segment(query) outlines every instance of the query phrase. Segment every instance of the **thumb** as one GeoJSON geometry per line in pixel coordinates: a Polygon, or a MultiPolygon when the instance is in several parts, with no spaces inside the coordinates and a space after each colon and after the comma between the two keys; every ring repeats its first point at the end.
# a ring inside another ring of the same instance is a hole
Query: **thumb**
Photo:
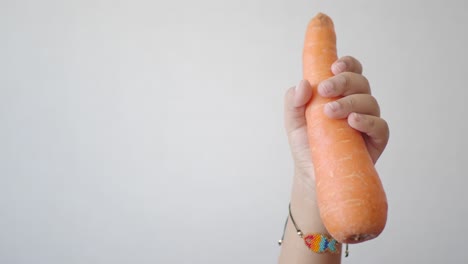
{"type": "Polygon", "coordinates": [[[312,96],[312,88],[307,80],[301,80],[297,86],[292,87],[286,92],[284,105],[285,125],[286,132],[289,133],[297,129],[306,125],[305,112],[305,106],[310,100],[312,96]]]}

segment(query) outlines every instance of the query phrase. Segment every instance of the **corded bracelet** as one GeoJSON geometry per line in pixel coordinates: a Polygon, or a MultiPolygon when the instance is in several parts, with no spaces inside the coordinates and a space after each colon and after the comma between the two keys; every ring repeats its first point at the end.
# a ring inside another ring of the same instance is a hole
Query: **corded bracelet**
{"type": "MultiPolygon", "coordinates": [[[[287,227],[288,219],[290,218],[296,230],[298,236],[304,240],[305,244],[312,252],[319,253],[324,253],[328,252],[334,254],[340,253],[338,247],[340,243],[330,236],[324,234],[320,234],[316,233],[308,234],[304,236],[303,232],[298,228],[296,223],[292,215],[291,210],[291,204],[289,204],[289,215],[286,219],[282,236],[278,243],[281,246],[283,242],[286,228],[287,227]]],[[[345,257],[348,257],[349,253],[348,248],[348,244],[346,244],[345,257]]]]}

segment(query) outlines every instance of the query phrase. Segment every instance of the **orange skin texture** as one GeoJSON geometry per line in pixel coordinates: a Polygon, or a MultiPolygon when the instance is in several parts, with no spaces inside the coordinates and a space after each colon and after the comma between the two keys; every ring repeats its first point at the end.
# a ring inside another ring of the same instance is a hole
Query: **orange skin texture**
{"type": "Polygon", "coordinates": [[[325,98],[320,96],[317,91],[317,87],[320,82],[333,76],[331,65],[337,60],[336,37],[332,20],[326,15],[319,12],[310,22],[307,28],[303,53],[303,71],[304,79],[308,80],[312,87],[312,99],[308,104],[306,108],[307,131],[315,175],[317,200],[321,218],[328,232],[338,241],[342,243],[359,243],[377,237],[383,230],[386,224],[388,207],[385,192],[363,137],[360,132],[350,127],[346,119],[331,119],[324,114],[324,105],[340,98],[325,98]]]}

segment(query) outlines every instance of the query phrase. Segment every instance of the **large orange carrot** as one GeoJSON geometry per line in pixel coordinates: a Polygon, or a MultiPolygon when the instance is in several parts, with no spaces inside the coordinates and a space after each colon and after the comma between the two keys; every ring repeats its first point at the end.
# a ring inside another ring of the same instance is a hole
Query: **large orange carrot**
{"type": "Polygon", "coordinates": [[[385,226],[387,217],[387,199],[381,182],[365,144],[363,137],[360,133],[349,126],[346,119],[336,120],[325,116],[323,109],[324,104],[337,99],[324,98],[318,95],[317,86],[320,82],[332,76],[331,65],[337,60],[336,39],[333,22],[327,15],[320,13],[309,22],[306,34],[303,55],[303,74],[313,87],[313,97],[306,109],[308,136],[313,164],[315,169],[317,200],[321,218],[328,232],[337,240],[343,243],[357,243],[374,238],[382,232],[385,226]]]}

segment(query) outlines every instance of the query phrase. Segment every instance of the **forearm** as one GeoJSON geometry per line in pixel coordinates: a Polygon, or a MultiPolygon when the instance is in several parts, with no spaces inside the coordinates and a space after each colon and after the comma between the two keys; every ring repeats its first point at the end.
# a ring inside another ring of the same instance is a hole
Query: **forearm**
{"type": "MultiPolygon", "coordinates": [[[[297,225],[305,235],[311,233],[324,234],[328,234],[320,218],[315,196],[315,185],[310,176],[305,176],[304,173],[296,171],[293,181],[291,200],[291,211],[297,225]]],[[[339,264],[341,261],[341,254],[323,253],[313,253],[305,244],[303,238],[299,237],[290,218],[289,220],[286,229],[279,259],[279,264],[339,264]]],[[[341,253],[341,244],[337,248],[341,253]]]]}

